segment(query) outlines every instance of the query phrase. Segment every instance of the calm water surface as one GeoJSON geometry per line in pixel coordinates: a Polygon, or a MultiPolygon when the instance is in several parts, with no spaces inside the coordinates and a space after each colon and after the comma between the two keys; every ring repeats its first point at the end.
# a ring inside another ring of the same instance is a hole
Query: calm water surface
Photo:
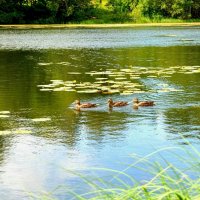
{"type": "MultiPolygon", "coordinates": [[[[38,193],[42,191],[52,192],[57,186],[64,185],[78,191],[87,191],[80,178],[65,170],[71,170],[75,171],[80,170],[82,174],[90,174],[90,167],[103,167],[122,170],[133,162],[132,154],[146,155],[159,148],[168,147],[186,146],[182,135],[197,148],[200,149],[200,38],[199,27],[177,28],[97,29],[9,30],[0,30],[0,111],[9,111],[9,114],[0,114],[0,196],[2,200],[27,199],[28,192],[38,193]],[[134,81],[141,84],[149,92],[123,96],[118,94],[111,95],[93,94],[82,94],[74,92],[63,92],[41,91],[38,85],[49,84],[51,80],[78,81],[76,82],[94,81],[94,77],[90,76],[85,72],[94,71],[104,71],[110,69],[119,70],[126,69],[133,66],[150,71],[166,70],[171,67],[189,66],[187,73],[180,73],[175,69],[173,73],[169,72],[167,76],[149,76],[156,74],[143,74],[140,79],[134,81]],[[156,101],[156,106],[151,108],[141,108],[135,111],[131,105],[109,111],[106,104],[108,97],[117,100],[131,101],[135,97],[142,99],[151,99],[156,101]],[[97,108],[80,112],[76,112],[71,108],[73,101],[78,98],[84,101],[90,101],[100,104],[97,108]],[[177,92],[156,92],[161,85],[176,88],[177,92]],[[51,120],[45,121],[34,121],[35,118],[46,118],[51,120]],[[190,66],[195,66],[197,72],[191,73],[190,66]],[[81,74],[72,74],[68,72],[78,72],[81,74]]],[[[147,174],[131,169],[127,171],[138,180],[149,179],[147,174]]],[[[69,195],[65,192],[55,192],[55,196],[59,199],[66,199],[69,195]]],[[[181,166],[174,158],[166,154],[166,158],[171,162],[181,166]]],[[[105,172],[98,172],[103,177],[105,172]]],[[[153,158],[159,162],[159,157],[153,158]]]]}

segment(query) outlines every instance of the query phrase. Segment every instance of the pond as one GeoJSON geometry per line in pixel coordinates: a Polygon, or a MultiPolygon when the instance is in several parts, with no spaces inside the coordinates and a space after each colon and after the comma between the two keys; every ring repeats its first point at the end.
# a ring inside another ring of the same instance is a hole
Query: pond
{"type": "MultiPolygon", "coordinates": [[[[200,149],[200,39],[200,27],[153,27],[143,28],[134,28],[75,29],[46,29],[28,30],[0,29],[0,169],[0,195],[2,200],[19,199],[27,199],[31,193],[38,194],[43,191],[52,192],[59,186],[72,187],[77,193],[87,189],[82,184],[79,178],[72,173],[79,171],[82,175],[90,174],[90,170],[95,167],[122,170],[133,163],[133,154],[144,156],[158,149],[169,147],[187,147],[184,137],[196,148],[200,149]],[[73,108],[73,103],[77,98],[84,102],[93,102],[99,105],[95,108],[76,112],[73,108]],[[156,106],[133,109],[132,100],[136,97],[142,100],[155,100],[156,106]],[[107,104],[108,98],[130,102],[128,106],[109,110],[107,104]]],[[[146,174],[133,169],[127,171],[138,180],[145,180],[149,178],[146,174]]],[[[60,199],[66,199],[68,196],[67,192],[57,192],[54,196],[60,199]]],[[[173,162],[180,166],[184,164],[176,163],[176,159],[166,155],[169,162],[173,162]]],[[[105,173],[100,170],[99,174],[103,177],[105,173]]]]}

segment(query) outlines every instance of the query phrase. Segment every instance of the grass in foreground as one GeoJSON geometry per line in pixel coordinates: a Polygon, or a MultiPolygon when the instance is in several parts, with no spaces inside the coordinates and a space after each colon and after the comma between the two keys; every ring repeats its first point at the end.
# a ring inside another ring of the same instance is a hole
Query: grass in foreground
{"type": "Polygon", "coordinates": [[[87,199],[96,200],[168,200],[200,200],[200,152],[198,151],[192,146],[188,144],[190,148],[166,148],[158,150],[144,157],[133,156],[134,162],[123,170],[119,171],[112,169],[96,168],[91,171],[95,172],[113,175],[102,178],[102,176],[83,176],[81,173],[65,170],[69,173],[77,176],[88,188],[88,192],[82,193],[76,193],[74,189],[68,189],[65,187],[60,187],[50,194],[44,194],[38,197],[34,196],[30,197],[30,199],[54,200],[60,197],[56,198],[61,191],[70,199],[87,200],[87,199]],[[133,169],[140,173],[144,173],[149,180],[144,181],[138,181],[127,172],[133,169]],[[181,167],[176,167],[175,164],[169,163],[162,155],[172,156],[181,167]]]}

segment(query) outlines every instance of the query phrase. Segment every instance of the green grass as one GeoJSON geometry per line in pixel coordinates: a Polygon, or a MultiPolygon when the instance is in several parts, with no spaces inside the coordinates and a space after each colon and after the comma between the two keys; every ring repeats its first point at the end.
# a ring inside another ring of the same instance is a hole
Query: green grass
{"type": "Polygon", "coordinates": [[[187,142],[187,148],[171,148],[169,147],[157,150],[145,156],[133,155],[133,164],[129,165],[125,169],[120,171],[112,169],[102,168],[88,169],[89,174],[85,175],[81,173],[68,170],[64,171],[79,178],[82,183],[81,185],[85,184],[88,188],[88,192],[80,193],[76,193],[75,189],[71,189],[64,186],[61,186],[51,193],[42,194],[38,197],[33,195],[29,199],[53,200],[58,199],[53,197],[61,191],[72,197],[67,199],[89,200],[142,200],[200,200],[200,152],[187,142]],[[143,181],[138,181],[127,172],[133,169],[144,173],[148,178],[143,181]],[[182,165],[181,169],[161,156],[167,152],[168,155],[173,156],[176,160],[176,164],[178,163],[182,165]],[[103,171],[104,177],[97,174],[102,174],[103,171]],[[191,174],[196,175],[191,178],[191,174]]]}

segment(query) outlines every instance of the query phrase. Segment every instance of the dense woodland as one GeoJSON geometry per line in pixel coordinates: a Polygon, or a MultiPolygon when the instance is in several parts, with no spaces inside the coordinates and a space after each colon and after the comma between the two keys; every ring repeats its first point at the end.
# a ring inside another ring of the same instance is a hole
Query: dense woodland
{"type": "Polygon", "coordinates": [[[200,0],[0,0],[0,24],[14,24],[37,23],[43,24],[58,23],[82,23],[86,22],[97,23],[134,22],[142,22],[142,19],[148,19],[151,21],[159,21],[164,18],[168,18],[183,19],[187,20],[190,19],[196,19],[200,18],[200,0]]]}

